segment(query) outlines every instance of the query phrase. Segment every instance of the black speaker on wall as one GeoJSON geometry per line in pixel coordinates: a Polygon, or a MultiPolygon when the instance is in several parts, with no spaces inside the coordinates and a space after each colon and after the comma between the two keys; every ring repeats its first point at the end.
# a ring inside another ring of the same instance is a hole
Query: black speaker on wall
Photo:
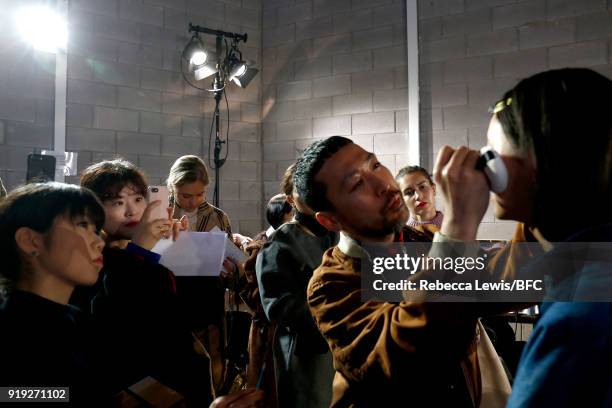
{"type": "Polygon", "coordinates": [[[29,154],[27,160],[27,166],[26,183],[43,182],[54,181],[55,179],[56,158],[54,156],[37,154],[29,154]]]}

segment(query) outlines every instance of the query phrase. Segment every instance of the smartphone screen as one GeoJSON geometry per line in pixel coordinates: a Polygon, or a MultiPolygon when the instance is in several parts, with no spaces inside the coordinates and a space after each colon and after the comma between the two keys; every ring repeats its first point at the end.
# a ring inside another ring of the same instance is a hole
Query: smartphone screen
{"type": "Polygon", "coordinates": [[[151,219],[168,218],[168,214],[167,209],[169,206],[169,192],[167,186],[149,186],[148,190],[147,199],[148,203],[159,200],[162,204],[152,210],[152,215],[151,219]]]}

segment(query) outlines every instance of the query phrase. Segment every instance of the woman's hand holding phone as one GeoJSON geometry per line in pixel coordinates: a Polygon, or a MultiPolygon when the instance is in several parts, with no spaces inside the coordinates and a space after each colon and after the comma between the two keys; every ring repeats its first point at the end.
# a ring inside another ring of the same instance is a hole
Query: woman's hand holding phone
{"type": "Polygon", "coordinates": [[[161,205],[161,201],[157,200],[148,203],[132,239],[133,243],[147,250],[151,250],[160,239],[169,235],[172,231],[172,220],[165,218],[154,218],[153,211],[161,205]]]}

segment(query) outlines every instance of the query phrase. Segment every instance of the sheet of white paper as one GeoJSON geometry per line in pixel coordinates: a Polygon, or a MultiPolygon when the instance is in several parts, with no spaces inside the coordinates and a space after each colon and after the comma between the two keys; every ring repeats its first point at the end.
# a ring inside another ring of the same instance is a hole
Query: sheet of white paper
{"type": "Polygon", "coordinates": [[[231,241],[226,236],[225,249],[225,257],[230,257],[234,258],[237,262],[242,263],[247,259],[246,256],[242,250],[241,250],[231,241]]]}
{"type": "Polygon", "coordinates": [[[222,233],[226,235],[225,253],[225,257],[230,257],[234,258],[237,262],[241,263],[245,261],[247,258],[243,251],[241,250],[228,238],[226,233],[220,230],[218,226],[214,226],[209,232],[217,232],[222,233]]]}
{"type": "Polygon", "coordinates": [[[171,240],[160,240],[152,251],[161,254],[160,263],[168,268],[178,276],[218,276],[221,270],[223,261],[225,257],[225,245],[226,235],[216,232],[192,232],[188,231],[180,234],[178,239],[174,242],[171,240]]]}

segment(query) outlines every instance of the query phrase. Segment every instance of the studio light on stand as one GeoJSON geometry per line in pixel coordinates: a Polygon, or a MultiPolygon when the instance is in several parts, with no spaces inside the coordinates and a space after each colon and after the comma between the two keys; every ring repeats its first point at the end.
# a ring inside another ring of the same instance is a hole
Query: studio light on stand
{"type": "MultiPolygon", "coordinates": [[[[227,145],[225,157],[221,157],[222,145],[228,143],[229,133],[229,106],[225,89],[233,83],[244,89],[259,72],[251,62],[245,61],[238,47],[240,42],[247,43],[247,33],[242,34],[227,32],[190,24],[188,32],[193,33],[181,56],[181,71],[186,82],[194,88],[214,93],[215,107],[209,137],[209,165],[215,170],[215,183],[213,204],[219,208],[220,192],[220,170],[227,158],[227,145]],[[227,107],[227,133],[224,141],[220,134],[220,103],[224,95],[227,107]],[[215,53],[207,50],[200,36],[203,34],[215,36],[215,53]],[[210,148],[213,129],[215,134],[213,164],[210,163],[210,148]],[[212,83],[210,87],[204,87],[193,82],[201,81],[212,76],[212,83]],[[184,61],[189,66],[186,73],[184,61]]],[[[238,329],[245,323],[247,328],[251,317],[239,311],[238,282],[238,273],[234,273],[234,278],[226,290],[225,299],[226,303],[224,328],[225,336],[225,368],[224,383],[219,393],[230,393],[242,388],[246,382],[246,365],[249,361],[246,343],[242,344],[238,329]]]]}
{"type": "Polygon", "coordinates": [[[229,110],[228,108],[227,133],[225,140],[222,140],[220,133],[220,105],[222,97],[225,96],[227,105],[226,89],[232,82],[244,89],[258,73],[258,69],[254,68],[252,63],[244,60],[238,47],[240,42],[246,43],[248,38],[246,33],[242,34],[234,33],[203,27],[189,23],[188,31],[193,35],[184,48],[181,58],[181,68],[185,81],[194,88],[214,93],[215,107],[211,129],[211,136],[213,129],[215,134],[213,164],[210,163],[210,139],[209,143],[209,165],[215,170],[215,186],[213,198],[213,204],[219,208],[220,192],[220,170],[227,158],[227,148],[225,157],[221,158],[222,145],[227,143],[227,139],[229,135],[229,110]],[[202,34],[215,36],[215,52],[210,52],[206,47],[200,36],[202,34]],[[199,85],[193,82],[203,80],[214,75],[210,88],[199,85]],[[188,70],[184,69],[184,62],[187,62],[188,70]]]}

